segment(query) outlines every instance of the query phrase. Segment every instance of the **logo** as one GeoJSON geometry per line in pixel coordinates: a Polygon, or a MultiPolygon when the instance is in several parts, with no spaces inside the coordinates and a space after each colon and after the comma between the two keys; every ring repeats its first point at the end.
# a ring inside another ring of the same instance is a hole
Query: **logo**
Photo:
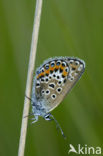
{"type": "Polygon", "coordinates": [[[69,144],[69,147],[68,154],[72,153],[79,154],[86,154],[84,155],[88,154],[92,155],[91,154],[101,155],[102,151],[101,147],[97,146],[99,147],[91,147],[93,146],[90,147],[86,145],[82,146],[79,144],[78,144],[76,148],[71,144],[69,144]]]}

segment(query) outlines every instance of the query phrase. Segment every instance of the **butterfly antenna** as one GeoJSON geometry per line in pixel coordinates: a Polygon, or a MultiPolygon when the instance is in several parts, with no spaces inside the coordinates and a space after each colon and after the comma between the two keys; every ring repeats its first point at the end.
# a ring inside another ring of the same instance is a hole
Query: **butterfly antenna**
{"type": "Polygon", "coordinates": [[[57,120],[56,120],[52,114],[50,114],[50,117],[55,121],[57,128],[59,128],[61,133],[64,138],[65,140],[66,138],[66,136],[65,136],[63,131],[60,125],[57,120]]]}
{"type": "MultiPolygon", "coordinates": [[[[28,115],[24,116],[24,118],[34,115],[34,113],[29,113],[28,115]]],[[[26,95],[25,96],[26,98],[32,102],[32,99],[26,95]]]]}
{"type": "Polygon", "coordinates": [[[34,115],[34,113],[29,113],[28,115],[24,116],[24,118],[34,115]]]}
{"type": "Polygon", "coordinates": [[[32,99],[26,95],[24,96],[32,102],[32,99]]]}

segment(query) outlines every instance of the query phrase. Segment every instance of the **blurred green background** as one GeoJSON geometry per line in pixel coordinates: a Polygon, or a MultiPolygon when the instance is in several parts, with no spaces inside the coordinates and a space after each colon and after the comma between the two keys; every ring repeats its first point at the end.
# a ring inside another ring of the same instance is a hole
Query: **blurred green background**
{"type": "MultiPolygon", "coordinates": [[[[30,125],[31,121],[29,120],[26,144],[25,156],[41,156],[45,155],[54,156],[67,156],[70,142],[76,148],[78,144],[96,147],[97,146],[103,147],[103,75],[102,68],[103,66],[103,0],[44,0],[41,21],[38,45],[36,61],[36,67],[38,66],[46,59],[53,56],[74,56],[83,59],[86,63],[86,68],[85,72],[80,80],[70,93],[64,100],[52,113],[58,121],[63,129],[66,136],[67,136],[66,142],[57,130],[54,122],[48,122],[41,118],[39,120],[36,124],[30,125]]],[[[26,82],[28,65],[30,48],[34,14],[35,8],[35,0],[8,0],[0,0],[0,67],[1,71],[0,78],[0,156],[16,156],[18,151],[18,147],[22,115],[26,82]]],[[[72,156],[77,154],[69,154],[72,156]]]]}

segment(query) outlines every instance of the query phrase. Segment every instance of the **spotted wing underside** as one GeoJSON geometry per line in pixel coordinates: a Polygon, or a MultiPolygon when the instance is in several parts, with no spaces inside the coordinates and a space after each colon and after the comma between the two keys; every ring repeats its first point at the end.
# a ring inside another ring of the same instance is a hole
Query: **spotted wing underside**
{"type": "Polygon", "coordinates": [[[37,99],[42,100],[40,101],[44,100],[45,102],[44,104],[47,109],[48,113],[49,112],[59,105],[60,103],[71,89],[81,76],[84,71],[85,65],[83,61],[79,59],[75,58],[66,57],[62,58],[55,58],[51,60],[47,60],[39,69],[38,67],[37,74],[35,82],[35,92],[37,99]]]}

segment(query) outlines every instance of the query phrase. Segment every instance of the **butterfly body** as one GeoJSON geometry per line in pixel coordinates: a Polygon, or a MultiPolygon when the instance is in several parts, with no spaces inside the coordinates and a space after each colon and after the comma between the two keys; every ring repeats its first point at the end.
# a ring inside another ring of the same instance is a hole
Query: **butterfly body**
{"type": "Polygon", "coordinates": [[[77,58],[71,57],[54,57],[56,58],[51,58],[46,61],[37,69],[35,79],[34,77],[32,92],[32,109],[33,113],[35,116],[36,121],[38,120],[38,116],[41,116],[45,118],[48,114],[60,104],[64,98],[69,92],[73,87],[75,84],[79,79],[84,71],[85,67],[85,62],[77,58]]]}

